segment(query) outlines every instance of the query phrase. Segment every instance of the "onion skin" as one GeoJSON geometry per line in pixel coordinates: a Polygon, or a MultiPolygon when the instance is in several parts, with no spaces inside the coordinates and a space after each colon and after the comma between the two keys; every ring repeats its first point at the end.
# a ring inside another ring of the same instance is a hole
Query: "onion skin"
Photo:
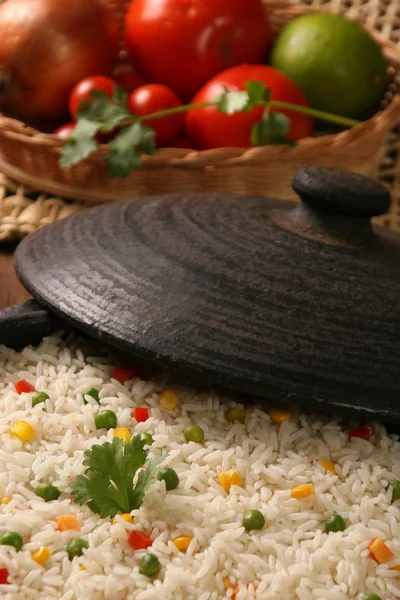
{"type": "Polygon", "coordinates": [[[118,28],[110,11],[98,0],[6,0],[0,7],[0,111],[29,123],[39,120],[51,120],[60,119],[68,115],[68,97],[74,85],[83,78],[92,75],[109,75],[118,57],[118,28]]]}

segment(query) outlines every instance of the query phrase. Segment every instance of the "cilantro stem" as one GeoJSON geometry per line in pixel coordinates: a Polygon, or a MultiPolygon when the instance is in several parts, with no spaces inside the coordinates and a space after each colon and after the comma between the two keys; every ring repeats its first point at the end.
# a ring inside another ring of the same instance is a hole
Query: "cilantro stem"
{"type": "MultiPolygon", "coordinates": [[[[307,115],[313,118],[346,127],[351,128],[360,124],[360,121],[348,118],[307,107],[282,101],[270,100],[265,103],[266,109],[273,108],[280,108],[307,115]]],[[[217,106],[217,102],[213,101],[200,103],[190,104],[183,105],[176,107],[155,112],[139,118],[138,121],[150,120],[164,117],[179,113],[183,113],[193,109],[204,108],[212,106],[217,106]]]]}
{"type": "Polygon", "coordinates": [[[360,121],[324,112],[319,110],[290,103],[279,101],[270,100],[268,103],[271,107],[292,110],[299,113],[305,114],[319,120],[321,120],[346,127],[351,128],[356,126],[360,124],[360,121]]]}

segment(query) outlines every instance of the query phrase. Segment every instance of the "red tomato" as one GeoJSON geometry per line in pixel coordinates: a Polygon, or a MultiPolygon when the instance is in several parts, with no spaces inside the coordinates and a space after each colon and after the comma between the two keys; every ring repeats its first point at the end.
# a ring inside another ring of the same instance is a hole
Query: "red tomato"
{"type": "Polygon", "coordinates": [[[15,385],[16,392],[19,394],[26,393],[34,392],[36,391],[34,386],[25,380],[19,380],[15,385]]]}
{"type": "Polygon", "coordinates": [[[149,80],[164,84],[175,90],[182,99],[188,100],[215,74],[231,66],[249,62],[262,62],[266,56],[271,37],[262,0],[133,0],[126,15],[125,22],[125,38],[128,51],[132,61],[149,80]]]}
{"type": "Polygon", "coordinates": [[[149,417],[149,410],[145,407],[135,407],[134,412],[133,410],[133,415],[137,422],[145,422],[149,417]]]}
{"type": "MultiPolygon", "coordinates": [[[[201,149],[210,149],[218,147],[237,147],[246,148],[252,146],[250,139],[252,126],[263,117],[264,106],[257,106],[250,111],[229,115],[222,113],[215,107],[210,107],[191,110],[186,115],[186,131],[189,137],[195,141],[201,149]]],[[[289,78],[272,67],[261,65],[243,65],[238,67],[234,67],[219,74],[209,81],[194,97],[193,103],[212,101],[225,90],[232,91],[244,90],[246,82],[252,80],[264,82],[271,92],[271,99],[288,102],[305,106],[309,106],[308,100],[298,85],[289,78]]],[[[270,111],[281,112],[289,117],[291,122],[288,137],[293,141],[313,135],[313,120],[309,116],[291,111],[276,109],[270,111]]]]}
{"type": "Polygon", "coordinates": [[[112,77],[116,84],[124,88],[126,92],[130,94],[136,89],[141,86],[147,83],[144,78],[140,75],[129,65],[119,65],[113,73],[112,77]]]}
{"type": "MultiPolygon", "coordinates": [[[[138,88],[129,96],[128,103],[129,109],[137,116],[143,116],[163,110],[178,107],[182,104],[177,95],[170,89],[164,85],[156,84],[148,84],[138,88]]],[[[175,137],[183,126],[184,118],[182,113],[169,116],[143,121],[155,131],[157,145],[164,144],[175,137]]]]}
{"type": "Polygon", "coordinates": [[[58,129],[54,131],[54,135],[62,139],[68,139],[71,134],[74,130],[76,126],[76,123],[69,123],[59,127],[58,129]]]}
{"type": "Polygon", "coordinates": [[[86,101],[91,101],[91,93],[96,90],[102,90],[106,92],[109,97],[112,97],[115,87],[115,83],[111,78],[99,75],[100,76],[94,76],[83,79],[73,88],[69,100],[69,110],[72,118],[76,118],[76,114],[79,109],[81,102],[86,101]]]}
{"type": "Polygon", "coordinates": [[[7,568],[0,568],[0,585],[8,584],[9,583],[8,581],[9,573],[7,568]]]}
{"type": "Polygon", "coordinates": [[[360,438],[369,441],[372,433],[372,431],[370,427],[363,426],[359,426],[349,432],[349,437],[353,438],[360,438]]]}
{"type": "Polygon", "coordinates": [[[153,544],[153,540],[143,532],[137,530],[133,530],[128,538],[128,542],[130,546],[136,550],[142,549],[146,549],[153,544]]]}
{"type": "Polygon", "coordinates": [[[197,149],[192,141],[186,136],[182,135],[168,143],[168,147],[170,148],[174,148],[191,149],[195,150],[197,149]]]}

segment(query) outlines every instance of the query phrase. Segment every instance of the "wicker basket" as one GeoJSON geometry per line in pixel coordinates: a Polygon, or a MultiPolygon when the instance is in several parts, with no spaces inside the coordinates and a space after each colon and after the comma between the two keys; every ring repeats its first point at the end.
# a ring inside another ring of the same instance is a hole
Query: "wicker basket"
{"type": "MultiPolygon", "coordinates": [[[[380,43],[391,66],[392,82],[379,113],[359,126],[341,133],[303,140],[294,148],[286,146],[268,146],[249,149],[223,148],[202,152],[178,149],[158,149],[153,157],[146,157],[142,168],[123,179],[110,179],[103,160],[108,148],[102,146],[97,154],[75,167],[63,169],[59,166],[59,153],[63,142],[51,135],[41,133],[26,126],[20,121],[4,117],[0,117],[0,171],[17,181],[45,192],[96,203],[139,195],[181,191],[217,191],[274,195],[284,198],[291,198],[293,194],[289,183],[296,168],[309,164],[322,164],[346,168],[363,173],[373,173],[381,159],[383,145],[388,133],[400,120],[400,98],[393,95],[400,90],[400,53],[393,44],[376,33],[375,38],[380,43]]],[[[287,0],[266,3],[275,35],[292,17],[314,9],[309,7],[289,4],[287,0]]],[[[114,0],[111,4],[118,19],[122,31],[123,13],[129,2],[114,0]]]]}

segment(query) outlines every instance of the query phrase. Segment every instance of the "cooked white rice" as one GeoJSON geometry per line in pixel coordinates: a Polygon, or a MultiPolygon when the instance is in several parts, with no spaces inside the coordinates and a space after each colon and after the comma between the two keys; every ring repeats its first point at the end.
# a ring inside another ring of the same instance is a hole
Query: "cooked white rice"
{"type": "Polygon", "coordinates": [[[399,572],[390,568],[400,563],[400,500],[391,504],[391,492],[386,490],[389,481],[400,476],[400,446],[396,437],[387,435],[383,426],[374,424],[371,441],[349,437],[337,421],[300,415],[277,426],[263,409],[249,408],[245,424],[227,422],[224,411],[235,404],[211,392],[198,394],[194,390],[175,387],[180,399],[179,408],[171,413],[160,408],[159,394],[167,382],[134,380],[126,386],[110,379],[111,367],[102,359],[86,357],[73,340],[66,344],[57,336],[45,339],[37,349],[27,348],[19,354],[0,346],[0,498],[8,496],[12,502],[0,506],[0,535],[8,531],[20,532],[25,542],[21,552],[0,545],[0,566],[9,569],[9,585],[0,585],[1,600],[104,600],[220,600],[232,597],[234,584],[239,588],[235,599],[290,600],[342,600],[363,598],[366,593],[375,593],[385,600],[400,598],[399,572]],[[95,430],[94,417],[99,407],[95,401],[84,406],[81,392],[92,386],[100,390],[101,406],[116,411],[119,426],[131,428],[132,433],[152,432],[154,439],[150,454],[166,454],[163,466],[173,467],[181,477],[178,489],[166,493],[164,483],[158,481],[149,488],[143,506],[135,512],[132,525],[119,518],[117,524],[71,502],[69,484],[82,471],[83,452],[94,444],[112,440],[113,431],[95,430]],[[138,573],[138,562],[146,551],[134,551],[126,541],[131,530],[138,528],[155,539],[151,550],[163,564],[159,575],[151,579],[138,573]],[[32,408],[31,394],[16,394],[14,383],[23,378],[49,394],[51,400],[32,408]],[[266,518],[265,529],[248,534],[241,525],[245,510],[258,508],[266,518]],[[33,442],[25,444],[9,434],[9,427],[20,418],[29,422],[37,432],[33,442]],[[379,565],[371,556],[368,546],[374,537],[382,538],[395,555],[389,562],[379,565]],[[228,495],[219,485],[219,472],[235,468],[244,480],[244,487],[233,487],[228,495]],[[46,503],[33,492],[40,481],[51,481],[63,492],[58,500],[46,503]],[[57,532],[56,517],[68,513],[76,514],[82,531],[57,532]],[[90,548],[70,562],[65,549],[70,540],[79,536],[88,541],[90,548]],[[182,434],[187,424],[199,424],[205,432],[204,444],[186,443],[182,434]],[[345,532],[325,533],[325,519],[336,512],[346,520],[345,532]],[[312,482],[315,493],[303,501],[291,497],[291,489],[299,484],[312,482]],[[42,567],[30,557],[42,545],[51,549],[51,559],[42,567]],[[137,405],[149,407],[150,419],[138,425],[132,418],[132,409],[137,405]],[[180,535],[194,537],[186,554],[179,552],[170,541],[180,535]],[[318,461],[327,456],[336,464],[337,476],[324,469],[318,461]],[[224,588],[227,576],[233,587],[224,588]]]}

